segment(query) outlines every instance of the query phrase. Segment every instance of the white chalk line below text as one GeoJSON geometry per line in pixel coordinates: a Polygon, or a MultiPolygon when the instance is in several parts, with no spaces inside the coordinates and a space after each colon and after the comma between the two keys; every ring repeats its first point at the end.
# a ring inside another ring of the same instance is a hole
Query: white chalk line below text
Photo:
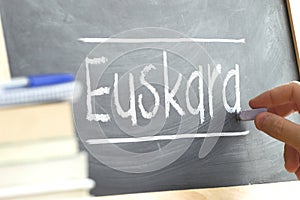
{"type": "Polygon", "coordinates": [[[79,38],[78,40],[85,43],[189,43],[193,42],[200,43],[240,43],[245,44],[246,42],[245,38],[237,39],[229,39],[209,38],[79,38]]]}
{"type": "Polygon", "coordinates": [[[133,143],[141,142],[158,141],[170,140],[187,139],[201,138],[218,137],[228,137],[243,136],[247,135],[251,132],[247,130],[248,131],[236,132],[230,132],[210,133],[206,133],[186,134],[168,135],[150,136],[131,138],[118,138],[98,139],[92,139],[86,140],[87,143],[92,145],[93,144],[108,144],[133,143]]]}

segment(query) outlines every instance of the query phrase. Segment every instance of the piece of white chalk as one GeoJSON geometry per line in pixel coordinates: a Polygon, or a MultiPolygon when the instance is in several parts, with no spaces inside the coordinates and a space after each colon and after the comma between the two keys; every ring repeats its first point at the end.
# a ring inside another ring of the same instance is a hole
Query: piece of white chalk
{"type": "Polygon", "coordinates": [[[243,111],[242,110],[239,114],[238,112],[237,118],[238,120],[243,121],[247,121],[254,120],[257,115],[263,112],[267,112],[267,108],[258,108],[260,109],[255,109],[243,111]]]}

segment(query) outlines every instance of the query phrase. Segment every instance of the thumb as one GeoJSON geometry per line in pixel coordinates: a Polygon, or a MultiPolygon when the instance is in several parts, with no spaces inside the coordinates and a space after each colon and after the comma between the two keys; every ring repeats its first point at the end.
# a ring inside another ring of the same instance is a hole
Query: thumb
{"type": "Polygon", "coordinates": [[[257,128],[258,129],[266,133],[272,137],[281,141],[293,147],[299,152],[300,148],[300,127],[299,125],[294,123],[279,116],[268,112],[266,112],[259,114],[255,119],[255,124],[257,128]]]}

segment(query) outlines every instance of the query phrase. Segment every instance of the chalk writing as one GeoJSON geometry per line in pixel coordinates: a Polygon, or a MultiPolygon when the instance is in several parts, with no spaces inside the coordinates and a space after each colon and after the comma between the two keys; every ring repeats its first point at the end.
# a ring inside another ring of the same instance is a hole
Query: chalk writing
{"type": "MultiPolygon", "coordinates": [[[[185,92],[186,96],[185,99],[187,111],[175,100],[176,94],[179,90],[183,80],[183,75],[178,72],[177,79],[172,89],[169,85],[169,80],[168,57],[166,51],[162,51],[163,79],[165,111],[165,116],[167,119],[170,115],[170,110],[171,106],[175,109],[180,116],[189,114],[194,115],[199,115],[201,124],[205,121],[204,96],[203,79],[203,66],[199,65],[197,70],[191,73],[187,81],[185,92]],[[192,83],[198,78],[198,105],[195,107],[192,106],[190,100],[190,90],[192,83]]],[[[118,115],[123,118],[130,118],[132,126],[136,126],[137,124],[136,96],[138,97],[137,101],[139,110],[143,118],[148,119],[154,118],[156,115],[160,105],[160,97],[155,87],[148,81],[146,79],[147,74],[152,70],[157,70],[156,66],[152,64],[148,64],[141,70],[139,80],[141,85],[145,86],[150,91],[154,98],[153,106],[151,111],[146,110],[143,104],[143,95],[141,94],[136,95],[134,79],[134,75],[130,72],[128,81],[129,89],[129,107],[127,111],[123,109],[120,103],[119,92],[119,73],[114,73],[113,94],[113,102],[118,115]]],[[[241,111],[240,100],[240,85],[239,65],[235,63],[235,67],[228,72],[223,82],[222,94],[224,107],[228,113],[233,113],[241,111]],[[232,107],[228,103],[226,95],[226,90],[229,80],[233,78],[235,79],[234,85],[235,95],[235,103],[232,107]]],[[[110,116],[107,114],[92,113],[92,103],[91,98],[95,96],[109,95],[111,87],[107,86],[101,87],[91,91],[89,65],[98,64],[102,61],[107,62],[106,58],[100,57],[102,58],[86,58],[85,62],[86,66],[87,101],[87,115],[86,119],[90,121],[98,121],[106,123],[110,121],[110,116]]],[[[208,93],[209,114],[212,119],[214,117],[213,106],[213,91],[216,79],[222,72],[222,64],[217,64],[213,69],[209,63],[208,66],[208,75],[207,73],[208,81],[207,91],[208,93]]]]}

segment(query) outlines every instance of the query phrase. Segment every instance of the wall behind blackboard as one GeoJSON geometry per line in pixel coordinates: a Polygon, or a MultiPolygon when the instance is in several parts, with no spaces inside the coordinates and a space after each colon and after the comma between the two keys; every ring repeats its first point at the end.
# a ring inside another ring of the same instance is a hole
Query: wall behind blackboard
{"type": "MultiPolygon", "coordinates": [[[[134,28],[154,27],[165,28],[176,31],[189,38],[245,38],[245,44],[220,43],[201,43],[202,48],[208,53],[215,63],[221,63],[225,73],[234,68],[235,64],[239,65],[240,75],[241,109],[247,109],[249,99],[267,89],[290,81],[298,79],[298,75],[287,15],[285,0],[248,0],[242,1],[238,0],[218,1],[220,0],[176,1],[103,1],[89,0],[85,1],[59,0],[54,1],[42,0],[1,0],[0,5],[12,75],[17,76],[40,73],[57,72],[71,72],[76,74],[86,57],[98,44],[79,42],[79,38],[87,37],[92,38],[106,38],[134,28]]],[[[144,173],[133,173],[123,172],[112,168],[98,161],[92,152],[90,159],[90,176],[96,180],[97,184],[92,193],[100,195],[178,189],[225,186],[293,180],[294,176],[287,173],[284,169],[282,154],[283,145],[256,130],[252,122],[238,123],[233,116],[227,113],[223,131],[235,131],[250,130],[250,135],[238,137],[223,137],[219,139],[216,145],[205,158],[199,160],[198,153],[204,139],[195,139],[185,153],[174,162],[160,170],[144,173]]],[[[132,54],[130,58],[121,59],[112,64],[106,81],[111,84],[115,72],[124,73],[147,57],[157,58],[156,62],[161,62],[163,49],[157,52],[142,51],[132,54]]],[[[131,151],[143,152],[150,149],[159,142],[153,144],[143,143],[133,148],[130,144],[126,144],[121,147],[131,151]]],[[[108,132],[115,129],[114,123],[104,125],[108,132]]],[[[234,102],[235,98],[234,94],[228,96],[230,102],[234,102]]],[[[205,109],[208,110],[207,103],[207,94],[205,94],[205,109]]],[[[171,120],[178,121],[178,116],[172,115],[171,120]]],[[[86,107],[82,106],[81,113],[86,113],[86,107]]],[[[199,130],[205,131],[207,127],[199,126],[199,130]]],[[[188,79],[188,72],[183,71],[183,75],[188,79]]],[[[86,129],[86,135],[91,131],[88,125],[86,129]]],[[[89,146],[82,140],[84,149],[89,146]]],[[[164,153],[161,158],[169,158],[164,153]]],[[[104,99],[103,104],[110,106],[104,99]]],[[[186,69],[182,65],[178,70],[186,69]]],[[[214,113],[218,113],[219,104],[214,113]]],[[[215,94],[216,99],[222,96],[215,94]]],[[[83,123],[87,123],[85,119],[81,119],[83,123]]],[[[101,152],[103,147],[98,147],[101,152]]],[[[137,167],[135,162],[132,166],[137,167]]]]}

